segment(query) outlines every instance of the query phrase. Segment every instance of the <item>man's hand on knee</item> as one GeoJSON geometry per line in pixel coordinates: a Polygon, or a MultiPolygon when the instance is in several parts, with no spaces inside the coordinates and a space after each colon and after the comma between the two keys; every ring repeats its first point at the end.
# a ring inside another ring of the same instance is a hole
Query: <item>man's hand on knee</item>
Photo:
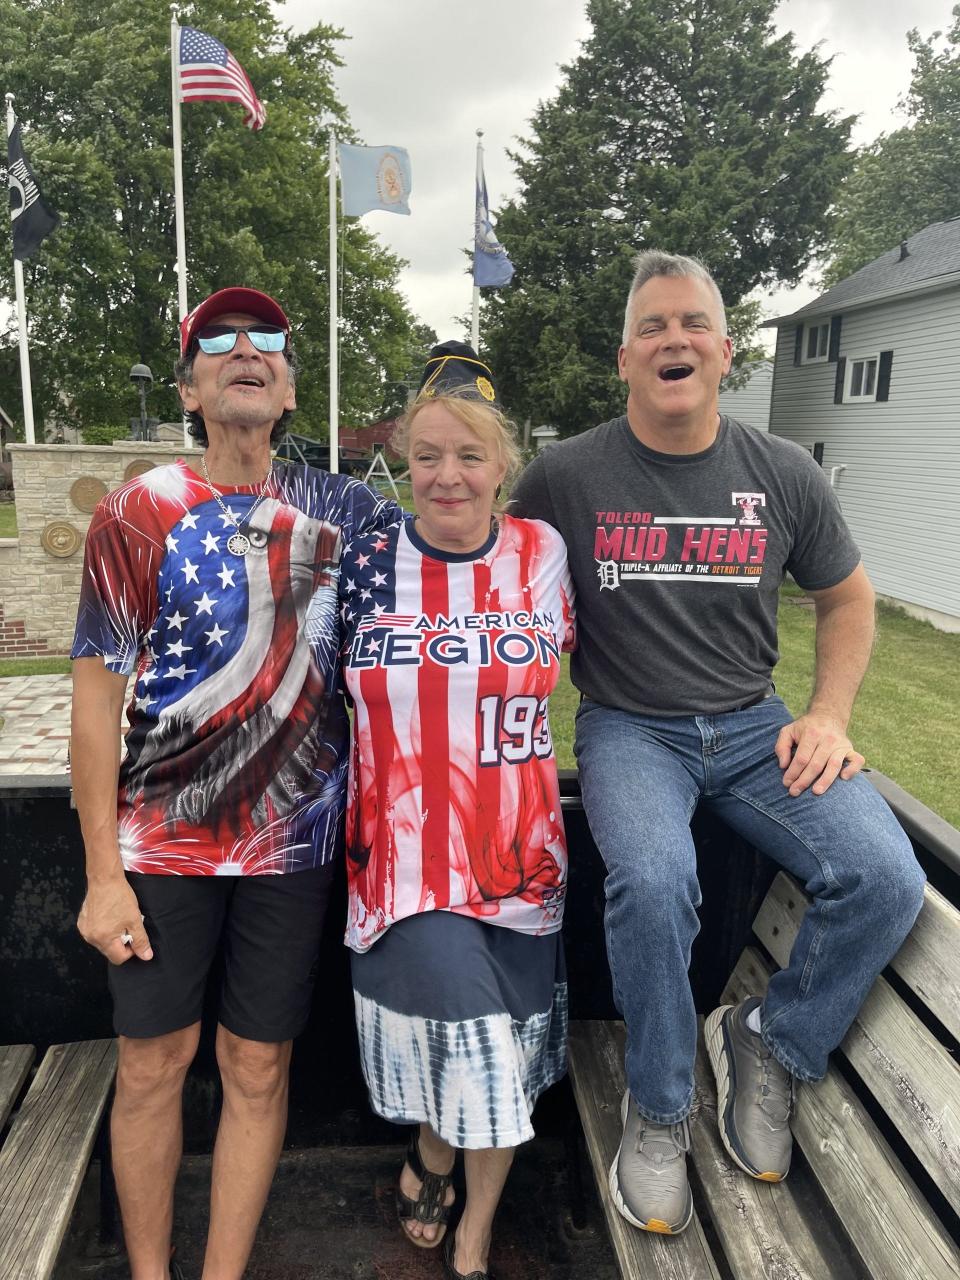
{"type": "Polygon", "coordinates": [[[782,728],[776,742],[775,753],[783,773],[783,782],[792,796],[798,796],[810,786],[815,795],[822,795],[838,777],[847,780],[859,772],[865,763],[864,757],[854,749],[842,722],[822,712],[810,712],[782,728]]]}
{"type": "Polygon", "coordinates": [[[153,953],[144,925],[137,898],[125,877],[121,876],[104,881],[89,882],[84,902],[78,917],[77,926],[82,938],[99,951],[113,964],[120,965],[134,956],[145,961],[152,959],[153,953]]]}

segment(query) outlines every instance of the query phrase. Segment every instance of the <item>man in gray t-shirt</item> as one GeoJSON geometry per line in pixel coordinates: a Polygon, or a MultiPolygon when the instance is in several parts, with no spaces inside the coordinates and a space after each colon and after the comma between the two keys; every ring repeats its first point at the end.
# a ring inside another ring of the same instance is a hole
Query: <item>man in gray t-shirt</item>
{"type": "Polygon", "coordinates": [[[813,898],[785,970],[773,976],[765,996],[715,1010],[706,1021],[707,1046],[717,1080],[720,1135],[735,1164],[758,1180],[779,1181],[790,1168],[793,1079],[819,1080],[870,987],[909,931],[922,902],[923,878],[906,837],[881,798],[859,772],[864,761],[846,735],[852,706],[868,662],[874,630],[874,595],[833,492],[809,454],[793,443],[751,429],[718,413],[718,389],[733,355],[719,290],[698,261],[651,251],[639,255],[627,306],[618,372],[628,387],[627,414],[544,451],[526,470],[513,491],[515,514],[548,520],[564,535],[577,593],[579,648],[572,660],[572,678],[582,694],[575,744],[586,816],[607,867],[605,923],[613,989],[627,1027],[624,1136],[609,1175],[613,1198],[623,1216],[638,1227],[667,1234],[683,1230],[693,1214],[685,1164],[697,1029],[687,972],[700,898],[690,820],[700,801],[801,880],[813,898]],[[795,720],[773,691],[778,592],[787,571],[815,600],[817,653],[815,688],[806,712],[795,720]]]}

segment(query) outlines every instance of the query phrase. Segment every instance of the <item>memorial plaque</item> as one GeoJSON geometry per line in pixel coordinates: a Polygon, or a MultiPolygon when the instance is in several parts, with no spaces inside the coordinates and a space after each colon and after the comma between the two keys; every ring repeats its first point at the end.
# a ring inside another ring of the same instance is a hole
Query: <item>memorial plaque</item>
{"type": "Polygon", "coordinates": [[[82,544],[82,538],[80,532],[73,525],[66,521],[54,521],[47,524],[41,534],[41,544],[48,554],[57,558],[67,558],[75,554],[82,544]]]}
{"type": "Polygon", "coordinates": [[[92,513],[100,499],[108,492],[106,484],[99,478],[92,476],[82,476],[75,481],[70,490],[70,499],[78,510],[87,513],[92,513]]]}
{"type": "Polygon", "coordinates": [[[125,469],[123,475],[126,482],[139,476],[154,468],[156,464],[146,459],[138,458],[130,462],[125,469]]]}

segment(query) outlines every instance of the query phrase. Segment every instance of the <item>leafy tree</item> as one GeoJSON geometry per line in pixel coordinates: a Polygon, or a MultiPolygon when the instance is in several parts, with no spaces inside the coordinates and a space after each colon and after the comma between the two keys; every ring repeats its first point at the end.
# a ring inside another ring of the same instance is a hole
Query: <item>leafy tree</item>
{"type": "Polygon", "coordinates": [[[558,95],[537,108],[523,153],[514,155],[522,194],[499,214],[497,230],[517,269],[512,287],[484,297],[484,334],[507,401],[516,414],[574,433],[622,410],[623,398],[614,362],[634,252],[646,246],[699,255],[713,271],[729,305],[732,334],[748,346],[757,311],[735,306],[756,286],[798,281],[813,254],[824,245],[826,211],[847,165],[845,148],[852,120],[817,111],[830,63],[815,52],[797,54],[791,35],[777,36],[771,23],[777,0],[587,0],[592,32],[576,61],[565,67],[558,95]]]}
{"type": "Polygon", "coordinates": [[[82,441],[84,445],[110,445],[116,440],[121,440],[129,436],[127,424],[107,423],[105,424],[84,424],[82,431],[82,441]]]}
{"type": "Polygon", "coordinates": [[[406,367],[404,377],[394,388],[395,393],[393,403],[385,416],[396,415],[405,409],[410,398],[418,389],[427,359],[433,347],[439,343],[438,335],[429,325],[418,323],[412,327],[406,357],[406,367]]]}
{"type": "Polygon", "coordinates": [[[906,37],[915,61],[912,82],[904,103],[912,123],[879,138],[859,153],[854,169],[841,188],[837,206],[832,259],[824,277],[828,285],[844,278],[924,227],[960,214],[960,5],[953,8],[954,21],[941,47],[939,31],[924,40],[914,28],[906,37]]]}
{"type": "MultiPolygon", "coordinates": [[[[178,409],[171,378],[177,328],[168,3],[164,0],[0,0],[0,83],[15,95],[29,156],[62,225],[25,265],[35,403],[38,419],[51,415],[74,422],[125,421],[136,408],[127,377],[131,363],[147,363],[158,380],[148,405],[151,415],[176,419],[178,409]]],[[[327,426],[328,277],[327,122],[336,121],[340,136],[352,136],[331,84],[340,32],[322,25],[297,36],[280,28],[268,0],[194,0],[182,6],[180,21],[222,39],[247,71],[268,111],[267,125],[256,135],[244,128],[238,106],[218,103],[184,103],[182,115],[189,295],[192,305],[215,288],[242,282],[278,296],[291,319],[301,361],[298,430],[317,432],[327,426]]],[[[354,220],[342,234],[343,289],[340,405],[344,419],[365,420],[376,411],[391,384],[404,376],[413,319],[396,287],[400,263],[354,220]]],[[[10,254],[0,256],[0,294],[13,294],[10,254]]]]}

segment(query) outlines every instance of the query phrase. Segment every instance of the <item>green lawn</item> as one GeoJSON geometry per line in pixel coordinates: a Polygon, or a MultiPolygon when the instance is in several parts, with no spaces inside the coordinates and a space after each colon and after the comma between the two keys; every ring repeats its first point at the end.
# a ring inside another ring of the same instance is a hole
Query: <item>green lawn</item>
{"type": "Polygon", "coordinates": [[[14,502],[1,502],[0,507],[0,538],[17,538],[16,506],[14,502]]]}
{"type": "MultiPolygon", "coordinates": [[[[942,633],[896,609],[881,605],[878,611],[878,639],[871,666],[857,702],[850,728],[851,741],[866,756],[867,764],[883,772],[956,827],[960,824],[960,635],[942,633]]],[[[801,593],[785,589],[781,602],[779,624],[781,660],[774,674],[778,692],[796,715],[804,711],[812,686],[814,658],[814,616],[812,608],[797,604],[801,593]]],[[[550,721],[560,768],[573,768],[573,720],[579,696],[566,677],[568,659],[564,658],[564,674],[550,703],[550,721]]]]}
{"type": "MultiPolygon", "coordinates": [[[[870,667],[856,704],[850,728],[850,739],[866,757],[868,765],[884,773],[955,826],[960,827],[960,649],[960,634],[947,634],[892,607],[881,605],[878,610],[877,642],[870,667]]],[[[794,711],[802,711],[812,686],[814,617],[812,610],[790,603],[791,595],[783,596],[780,611],[781,662],[775,674],[778,690],[794,711]]]]}
{"type": "Polygon", "coordinates": [[[71,674],[71,663],[68,657],[61,657],[19,658],[0,659],[0,678],[6,677],[57,674],[71,674]]]}

